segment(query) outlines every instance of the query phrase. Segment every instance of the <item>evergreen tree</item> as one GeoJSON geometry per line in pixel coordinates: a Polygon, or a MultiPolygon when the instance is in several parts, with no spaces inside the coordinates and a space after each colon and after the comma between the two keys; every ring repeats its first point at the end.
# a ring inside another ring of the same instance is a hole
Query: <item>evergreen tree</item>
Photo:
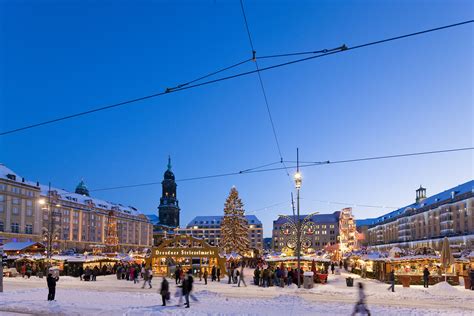
{"type": "Polygon", "coordinates": [[[235,252],[243,256],[245,255],[249,248],[248,231],[248,224],[244,214],[243,204],[235,187],[232,187],[224,205],[224,217],[221,224],[221,234],[222,238],[220,244],[221,249],[226,253],[235,252]]]}

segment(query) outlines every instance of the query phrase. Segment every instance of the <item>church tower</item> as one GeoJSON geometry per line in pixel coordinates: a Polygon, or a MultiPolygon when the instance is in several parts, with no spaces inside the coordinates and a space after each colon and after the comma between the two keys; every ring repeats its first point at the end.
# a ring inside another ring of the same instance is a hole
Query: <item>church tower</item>
{"type": "Polygon", "coordinates": [[[159,220],[159,224],[174,227],[179,227],[179,216],[180,210],[176,194],[176,186],[175,177],[171,169],[171,160],[169,156],[167,169],[164,174],[164,179],[162,182],[162,196],[160,199],[160,205],[158,206],[159,220]]]}

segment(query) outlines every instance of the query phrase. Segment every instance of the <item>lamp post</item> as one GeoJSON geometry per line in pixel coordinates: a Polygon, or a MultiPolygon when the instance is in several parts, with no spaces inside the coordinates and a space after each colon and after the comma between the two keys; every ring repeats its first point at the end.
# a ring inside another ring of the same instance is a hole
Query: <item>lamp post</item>
{"type": "Polygon", "coordinates": [[[297,147],[297,170],[294,176],[295,184],[295,186],[297,190],[297,220],[296,224],[297,232],[297,246],[296,244],[297,252],[297,268],[298,288],[300,288],[301,284],[300,274],[301,264],[301,230],[300,207],[300,190],[302,183],[302,177],[299,171],[299,150],[297,147]]]}
{"type": "MultiPolygon", "coordinates": [[[[38,200],[40,205],[47,205],[47,207],[42,209],[48,209],[48,227],[43,227],[42,232],[43,237],[47,244],[47,252],[48,264],[50,268],[52,264],[51,259],[53,247],[53,243],[55,239],[58,239],[60,229],[55,229],[55,223],[54,219],[55,213],[52,208],[51,187],[51,183],[49,183],[48,194],[48,200],[42,199],[38,200]]],[[[56,207],[60,207],[60,205],[56,203],[56,207]]]]}

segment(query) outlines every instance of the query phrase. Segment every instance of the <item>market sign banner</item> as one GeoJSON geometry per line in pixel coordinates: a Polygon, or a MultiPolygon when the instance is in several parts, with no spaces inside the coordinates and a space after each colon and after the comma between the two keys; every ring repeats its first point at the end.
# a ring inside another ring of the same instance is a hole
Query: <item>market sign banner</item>
{"type": "Polygon", "coordinates": [[[217,254],[215,250],[195,249],[170,248],[166,249],[159,249],[155,250],[155,256],[159,256],[190,257],[201,257],[216,256],[217,254]]]}

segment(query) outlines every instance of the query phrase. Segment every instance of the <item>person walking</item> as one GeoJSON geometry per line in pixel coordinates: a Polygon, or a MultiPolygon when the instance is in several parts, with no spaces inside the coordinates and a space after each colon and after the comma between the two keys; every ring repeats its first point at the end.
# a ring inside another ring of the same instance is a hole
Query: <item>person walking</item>
{"type": "Polygon", "coordinates": [[[52,273],[48,273],[47,279],[48,293],[48,301],[53,301],[55,298],[55,292],[56,284],[59,279],[58,277],[54,277],[53,278],[52,273]]]}
{"type": "Polygon", "coordinates": [[[265,268],[263,272],[263,287],[268,287],[269,285],[270,272],[269,272],[268,268],[265,268]]]}
{"type": "Polygon", "coordinates": [[[469,273],[469,277],[470,279],[471,285],[470,289],[473,290],[474,290],[474,269],[470,269],[469,273]]]}
{"type": "Polygon", "coordinates": [[[258,286],[259,286],[260,274],[260,270],[258,266],[257,267],[254,271],[254,284],[258,286]]]}
{"type": "Polygon", "coordinates": [[[175,284],[178,285],[176,284],[180,283],[180,268],[178,267],[175,271],[175,284]]]}
{"type": "Polygon", "coordinates": [[[79,276],[81,281],[83,280],[83,276],[84,272],[83,266],[81,265],[78,270],[79,276]]]}
{"type": "Polygon", "coordinates": [[[288,268],[288,272],[287,285],[288,286],[292,285],[293,281],[293,278],[294,274],[291,268],[288,268]]]}
{"type": "Polygon", "coordinates": [[[220,282],[221,271],[219,266],[218,268],[217,266],[216,272],[217,278],[217,282],[220,282]]]}
{"type": "Polygon", "coordinates": [[[204,280],[206,286],[207,284],[208,272],[207,268],[205,268],[203,274],[203,276],[204,280]]]}
{"type": "Polygon", "coordinates": [[[148,283],[150,290],[152,287],[152,286],[151,282],[153,278],[153,271],[151,267],[151,265],[148,269],[148,283]]]}
{"type": "Polygon", "coordinates": [[[182,292],[185,298],[185,308],[189,308],[190,307],[189,298],[190,295],[192,290],[193,279],[191,274],[189,270],[188,275],[183,282],[182,288],[182,292]]]}
{"type": "MultiPolygon", "coordinates": [[[[144,289],[145,285],[148,283],[149,283],[149,270],[147,269],[145,269],[143,273],[143,278],[144,282],[141,288],[144,289]]],[[[151,284],[149,284],[149,288],[151,288],[151,284]]]]}
{"type": "Polygon", "coordinates": [[[92,281],[96,281],[97,275],[99,274],[99,270],[97,266],[95,266],[92,271],[92,281]]]}
{"type": "Polygon", "coordinates": [[[228,272],[228,284],[231,284],[231,280],[233,279],[234,270],[233,267],[229,267],[228,272]]]}
{"type": "Polygon", "coordinates": [[[169,283],[166,279],[166,277],[163,277],[163,279],[161,285],[160,293],[162,297],[162,306],[166,306],[166,301],[170,299],[169,284],[169,283]]]}
{"type": "Polygon", "coordinates": [[[288,281],[288,270],[284,268],[282,270],[282,274],[283,278],[281,284],[282,282],[281,286],[284,287],[285,284],[289,284],[287,283],[288,281]]]}
{"type": "Polygon", "coordinates": [[[360,282],[359,281],[358,286],[359,292],[358,290],[359,297],[358,301],[356,304],[353,312],[352,315],[353,316],[359,313],[360,314],[366,314],[369,316],[371,315],[366,305],[366,296],[364,292],[364,288],[362,283],[360,282]]]}
{"type": "Polygon", "coordinates": [[[331,270],[332,274],[334,274],[335,266],[334,262],[332,262],[331,265],[331,270]]]}
{"type": "Polygon", "coordinates": [[[240,283],[242,282],[243,283],[246,288],[247,286],[244,279],[244,273],[243,268],[244,270],[244,265],[242,264],[239,276],[238,287],[240,287],[240,283]]]}
{"type": "Polygon", "coordinates": [[[216,279],[216,268],[214,265],[211,270],[211,282],[214,282],[216,279]]]}
{"type": "Polygon", "coordinates": [[[390,287],[386,290],[392,290],[392,292],[395,292],[395,274],[393,269],[389,274],[389,280],[391,283],[390,287]]]}
{"type": "Polygon", "coordinates": [[[430,272],[429,272],[427,267],[425,267],[423,271],[423,275],[424,287],[427,288],[428,288],[429,282],[429,278],[430,272]]]}

